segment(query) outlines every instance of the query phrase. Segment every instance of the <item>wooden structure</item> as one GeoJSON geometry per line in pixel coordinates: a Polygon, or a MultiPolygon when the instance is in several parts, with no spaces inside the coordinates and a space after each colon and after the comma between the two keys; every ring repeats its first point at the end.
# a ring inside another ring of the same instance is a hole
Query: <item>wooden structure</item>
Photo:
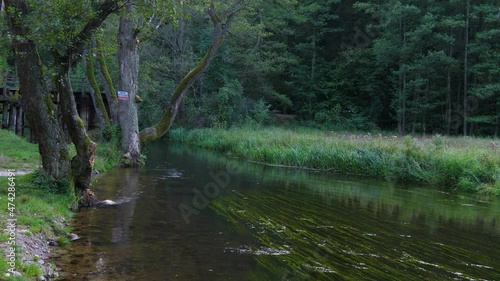
{"type": "MultiPolygon", "coordinates": [[[[29,124],[26,123],[25,115],[22,108],[22,104],[19,91],[19,84],[17,76],[14,72],[4,72],[0,77],[0,106],[1,128],[10,130],[21,136],[26,136],[29,132],[29,124]]],[[[91,89],[85,77],[81,75],[71,75],[70,79],[71,81],[78,112],[88,131],[99,127],[99,120],[94,105],[91,93],[91,89]]],[[[54,95],[53,100],[56,105],[59,103],[59,98],[55,90],[49,84],[49,91],[54,95]]],[[[104,94],[103,99],[107,106],[107,101],[104,94]]]]}
{"type": "Polygon", "coordinates": [[[0,101],[1,105],[0,107],[1,113],[1,125],[2,129],[8,129],[14,132],[19,135],[24,135],[24,125],[24,116],[21,105],[19,99],[18,88],[19,88],[17,76],[16,76],[11,72],[4,72],[1,77],[0,101]]]}

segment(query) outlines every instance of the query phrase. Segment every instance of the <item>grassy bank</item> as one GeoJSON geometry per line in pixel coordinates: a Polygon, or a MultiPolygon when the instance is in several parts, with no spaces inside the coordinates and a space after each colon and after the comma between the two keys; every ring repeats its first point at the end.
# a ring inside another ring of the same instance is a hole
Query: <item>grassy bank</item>
{"type": "Polygon", "coordinates": [[[11,231],[4,231],[0,236],[0,280],[34,280],[45,273],[44,267],[48,266],[55,269],[55,266],[45,264],[43,252],[49,239],[56,241],[60,244],[68,243],[66,236],[71,230],[66,223],[71,217],[70,207],[74,199],[72,195],[44,190],[43,182],[34,175],[30,174],[21,176],[11,177],[15,183],[15,198],[10,202],[7,189],[9,182],[9,177],[0,177],[0,204],[3,210],[0,214],[0,226],[3,231],[8,227],[8,219],[13,218],[9,215],[12,211],[16,220],[15,253],[16,251],[15,270],[23,275],[6,277],[10,266],[7,261],[11,245],[8,244],[11,231]],[[15,204],[13,208],[8,209],[8,202],[15,204]]]}
{"type": "Polygon", "coordinates": [[[220,129],[201,129],[195,130],[175,129],[170,132],[170,138],[173,140],[219,151],[238,158],[269,164],[315,169],[336,173],[360,175],[429,185],[482,193],[500,195],[500,149],[494,141],[486,139],[436,136],[423,138],[388,136],[381,135],[326,132],[312,129],[288,129],[272,127],[268,128],[244,128],[220,129]]]}
{"type": "MultiPolygon", "coordinates": [[[[44,258],[37,252],[30,253],[27,246],[40,248],[45,245],[39,243],[47,243],[44,239],[53,239],[62,243],[67,242],[66,235],[71,230],[66,226],[66,222],[71,216],[70,207],[74,199],[69,190],[60,190],[60,186],[50,182],[49,179],[38,173],[33,173],[20,176],[6,176],[0,177],[0,205],[2,209],[0,213],[0,228],[4,230],[0,236],[0,280],[34,280],[44,273],[43,266],[40,261],[44,258]],[[16,252],[15,269],[23,276],[9,277],[5,275],[10,267],[7,261],[11,245],[8,244],[10,231],[6,231],[11,212],[16,220],[16,252]],[[15,186],[15,196],[9,195],[9,184],[15,186]],[[39,237],[44,237],[43,241],[39,237]]],[[[41,166],[37,144],[32,144],[10,132],[5,130],[0,130],[0,171],[7,175],[9,170],[30,172],[41,166]]]]}
{"type": "Polygon", "coordinates": [[[11,131],[4,130],[0,130],[0,169],[32,170],[38,168],[40,164],[40,158],[37,146],[28,142],[12,133],[11,131]]]}
{"type": "MultiPolygon", "coordinates": [[[[47,267],[54,268],[54,265],[42,264],[43,254],[36,251],[47,246],[47,240],[53,240],[63,245],[68,242],[67,234],[72,230],[66,225],[72,215],[71,208],[75,202],[75,198],[68,182],[64,180],[55,182],[37,170],[41,165],[37,144],[32,144],[8,131],[0,129],[0,172],[6,173],[10,170],[33,172],[22,176],[0,177],[0,205],[2,210],[0,214],[0,227],[3,231],[0,235],[0,280],[38,280],[37,277],[47,273],[47,267]],[[9,268],[6,255],[10,252],[8,224],[11,210],[17,219],[16,233],[16,270],[23,276],[9,277],[5,276],[9,268]],[[9,195],[9,182],[15,182],[15,198],[9,195]],[[15,204],[9,206],[8,203],[15,204]]],[[[95,168],[101,172],[109,169],[118,165],[120,159],[117,138],[107,142],[100,141],[96,153],[95,168]]],[[[74,147],[70,147],[70,153],[75,154],[74,147]]]]}
{"type": "MultiPolygon", "coordinates": [[[[41,167],[41,161],[37,145],[29,142],[7,130],[0,130],[0,170],[14,169],[18,171],[32,171],[41,167]]],[[[92,139],[97,140],[98,144],[95,157],[94,168],[100,171],[105,171],[120,164],[121,156],[119,149],[119,132],[114,129],[111,133],[112,135],[111,140],[107,141],[98,133],[93,133],[92,139]]],[[[69,148],[71,156],[75,155],[76,151],[72,145],[69,148]]]]}

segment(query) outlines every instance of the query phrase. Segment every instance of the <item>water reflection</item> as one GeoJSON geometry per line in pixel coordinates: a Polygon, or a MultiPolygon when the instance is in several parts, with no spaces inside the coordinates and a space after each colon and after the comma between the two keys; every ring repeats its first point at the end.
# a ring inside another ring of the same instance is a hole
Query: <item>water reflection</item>
{"type": "Polygon", "coordinates": [[[76,215],[74,229],[82,238],[63,250],[64,254],[55,260],[64,270],[66,280],[363,280],[371,279],[444,280],[448,279],[461,280],[471,279],[500,280],[500,264],[496,259],[498,253],[500,206],[496,198],[473,195],[459,195],[444,191],[399,185],[393,182],[336,176],[310,171],[266,166],[227,158],[211,152],[175,145],[149,147],[147,167],[139,169],[118,169],[101,176],[94,188],[101,198],[109,198],[121,203],[116,206],[100,209],[88,209],[76,215]],[[192,207],[195,194],[214,179],[209,175],[227,170],[228,166],[233,167],[227,187],[221,188],[215,198],[209,198],[210,207],[197,209],[199,213],[191,216],[188,225],[179,209],[181,203],[192,207]]]}

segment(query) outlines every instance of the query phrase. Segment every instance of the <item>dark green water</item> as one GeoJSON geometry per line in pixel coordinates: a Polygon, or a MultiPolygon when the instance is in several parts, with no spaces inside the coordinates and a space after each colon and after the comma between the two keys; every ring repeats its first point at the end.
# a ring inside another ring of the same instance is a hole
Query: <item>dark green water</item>
{"type": "Polygon", "coordinates": [[[500,280],[500,201],[496,198],[466,194],[456,194],[413,186],[408,187],[389,182],[337,176],[310,171],[266,166],[226,158],[211,152],[177,145],[149,147],[147,166],[137,170],[117,169],[99,177],[94,189],[100,198],[108,198],[120,202],[118,206],[84,210],[76,215],[73,225],[74,231],[82,237],[56,254],[54,260],[63,271],[65,280],[500,280]]]}

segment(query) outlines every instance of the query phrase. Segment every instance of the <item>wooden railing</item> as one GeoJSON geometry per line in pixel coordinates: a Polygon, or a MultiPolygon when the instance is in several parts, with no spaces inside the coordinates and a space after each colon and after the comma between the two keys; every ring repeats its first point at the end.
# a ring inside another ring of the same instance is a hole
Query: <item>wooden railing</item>
{"type": "MultiPolygon", "coordinates": [[[[8,129],[19,135],[24,135],[27,128],[28,128],[31,137],[31,131],[25,124],[24,112],[19,97],[19,80],[16,71],[7,71],[0,74],[0,115],[1,119],[0,128],[4,129],[8,129]]],[[[81,103],[78,106],[78,111],[82,118],[87,129],[92,129],[92,126],[94,126],[95,112],[93,112],[93,107],[92,102],[88,94],[91,90],[90,86],[87,82],[87,80],[83,74],[76,74],[72,73],[70,77],[73,93],[82,93],[75,96],[77,103],[81,103]]],[[[49,92],[52,96],[54,103],[59,103],[60,99],[50,78],[47,77],[46,81],[49,92]]]]}
{"type": "MultiPolygon", "coordinates": [[[[1,78],[0,87],[1,88],[0,95],[6,96],[11,94],[19,89],[19,80],[17,74],[13,71],[6,71],[1,74],[1,78]]],[[[80,74],[70,74],[70,79],[73,91],[74,92],[78,92],[82,93],[89,92],[90,84],[89,86],[84,75],[80,74]]],[[[49,78],[47,80],[47,84],[49,91],[55,93],[55,88],[52,84],[49,78]]],[[[4,100],[5,98],[4,96],[3,99],[1,97],[0,99],[4,100]]]]}
{"type": "Polygon", "coordinates": [[[17,75],[12,71],[7,71],[3,73],[2,74],[2,81],[1,86],[2,84],[3,93],[1,94],[6,94],[6,91],[11,90],[17,90],[19,87],[19,81],[17,75]]]}

